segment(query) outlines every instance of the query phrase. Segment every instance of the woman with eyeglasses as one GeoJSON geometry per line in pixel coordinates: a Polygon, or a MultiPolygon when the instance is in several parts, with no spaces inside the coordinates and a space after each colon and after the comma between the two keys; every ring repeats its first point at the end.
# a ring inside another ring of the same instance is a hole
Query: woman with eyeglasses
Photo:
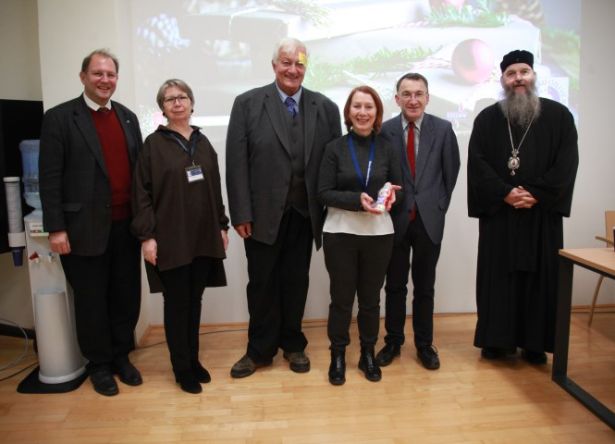
{"type": "Polygon", "coordinates": [[[222,262],[228,243],[228,220],[223,203],[217,155],[207,137],[195,126],[189,124],[194,105],[194,96],[190,87],[182,80],[171,79],[164,82],[158,92],[156,100],[168,122],[146,138],[137,163],[133,184],[133,232],[140,239],[151,291],[163,291],[165,333],[175,379],[183,390],[190,393],[199,393],[203,390],[200,384],[210,382],[210,374],[199,361],[199,332],[202,297],[205,287],[226,286],[226,278],[222,262]]]}

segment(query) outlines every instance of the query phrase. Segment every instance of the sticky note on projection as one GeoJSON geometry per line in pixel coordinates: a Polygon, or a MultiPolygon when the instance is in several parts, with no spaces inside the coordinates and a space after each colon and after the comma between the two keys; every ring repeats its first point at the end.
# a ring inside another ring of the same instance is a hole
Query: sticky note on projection
{"type": "Polygon", "coordinates": [[[299,52],[298,58],[299,62],[300,63],[306,66],[307,64],[307,58],[305,52],[299,52]]]}

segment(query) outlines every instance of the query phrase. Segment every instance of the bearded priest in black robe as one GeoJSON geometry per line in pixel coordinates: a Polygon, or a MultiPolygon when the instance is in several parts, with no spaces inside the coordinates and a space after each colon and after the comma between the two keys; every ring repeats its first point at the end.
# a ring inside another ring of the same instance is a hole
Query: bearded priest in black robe
{"type": "Polygon", "coordinates": [[[476,289],[478,320],[473,344],[481,349],[482,358],[499,359],[522,348],[522,358],[533,364],[544,364],[547,360],[546,352],[553,352],[558,275],[558,249],[563,247],[563,217],[569,217],[578,161],[577,133],[573,117],[567,108],[557,102],[536,95],[536,75],[533,69],[533,54],[523,50],[516,50],[504,56],[501,65],[501,83],[506,96],[503,100],[483,110],[476,118],[469,143],[468,164],[468,216],[479,218],[479,238],[476,289]]]}

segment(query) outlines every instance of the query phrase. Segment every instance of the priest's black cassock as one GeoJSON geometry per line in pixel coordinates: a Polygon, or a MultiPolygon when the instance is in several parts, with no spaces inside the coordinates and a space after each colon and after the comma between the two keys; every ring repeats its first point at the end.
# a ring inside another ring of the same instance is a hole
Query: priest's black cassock
{"type": "MultiPolygon", "coordinates": [[[[474,345],[478,347],[511,348],[517,346],[533,351],[553,351],[557,291],[558,251],[563,245],[563,217],[569,217],[578,161],[577,132],[572,115],[566,107],[552,100],[541,98],[541,111],[539,117],[534,120],[519,150],[520,167],[513,176],[508,168],[511,146],[507,120],[498,103],[486,108],[476,117],[469,144],[468,161],[468,216],[479,218],[479,237],[476,291],[478,317],[474,345]],[[513,188],[519,186],[530,192],[539,202],[530,209],[515,209],[503,200],[513,188]]],[[[515,147],[519,144],[525,129],[513,125],[512,130],[515,147]]]]}

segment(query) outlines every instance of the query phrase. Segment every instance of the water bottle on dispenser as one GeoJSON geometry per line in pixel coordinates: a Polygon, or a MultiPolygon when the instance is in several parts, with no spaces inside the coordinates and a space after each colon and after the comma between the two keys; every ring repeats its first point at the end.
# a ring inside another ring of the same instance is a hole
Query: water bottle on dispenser
{"type": "Polygon", "coordinates": [[[39,140],[23,140],[19,145],[22,157],[23,174],[22,178],[24,186],[24,197],[28,205],[39,211],[41,210],[41,204],[39,192],[38,162],[39,156],[39,140]]]}

